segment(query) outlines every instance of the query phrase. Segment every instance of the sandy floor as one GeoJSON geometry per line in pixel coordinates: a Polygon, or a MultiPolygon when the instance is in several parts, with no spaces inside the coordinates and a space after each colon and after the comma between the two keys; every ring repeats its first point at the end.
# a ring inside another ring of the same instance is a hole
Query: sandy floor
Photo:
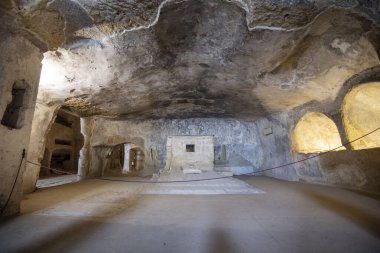
{"type": "Polygon", "coordinates": [[[26,196],[22,204],[22,215],[0,223],[0,252],[185,252],[380,252],[380,197],[335,188],[278,181],[273,179],[256,177],[243,179],[266,193],[262,194],[226,195],[142,195],[148,186],[144,184],[90,180],[43,189],[26,196]]]}

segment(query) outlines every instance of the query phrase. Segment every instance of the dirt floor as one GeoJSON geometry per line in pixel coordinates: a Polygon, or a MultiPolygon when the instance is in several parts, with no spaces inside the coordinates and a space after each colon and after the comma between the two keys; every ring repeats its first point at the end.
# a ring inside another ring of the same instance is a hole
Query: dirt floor
{"type": "Polygon", "coordinates": [[[261,194],[230,195],[151,195],[141,194],[151,186],[144,184],[104,181],[94,179],[43,189],[26,196],[22,203],[22,215],[0,222],[0,252],[177,252],[300,252],[380,252],[380,197],[342,189],[299,183],[286,182],[263,177],[243,177],[244,181],[265,192],[261,194]]]}

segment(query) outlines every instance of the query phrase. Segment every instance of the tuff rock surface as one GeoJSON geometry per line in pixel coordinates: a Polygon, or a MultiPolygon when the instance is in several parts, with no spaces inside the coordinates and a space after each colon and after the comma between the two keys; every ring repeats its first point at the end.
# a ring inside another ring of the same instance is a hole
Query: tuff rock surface
{"type": "Polygon", "coordinates": [[[220,117],[255,118],[275,112],[282,112],[312,101],[334,101],[345,80],[357,73],[379,64],[379,1],[299,0],[276,1],[272,0],[190,0],[186,1],[170,0],[159,1],[113,0],[20,0],[2,2],[2,7],[19,16],[24,25],[44,41],[49,49],[44,58],[38,99],[41,103],[50,104],[56,103],[63,104],[82,116],[99,115],[115,118],[130,119],[178,118],[199,117],[220,117]]]}

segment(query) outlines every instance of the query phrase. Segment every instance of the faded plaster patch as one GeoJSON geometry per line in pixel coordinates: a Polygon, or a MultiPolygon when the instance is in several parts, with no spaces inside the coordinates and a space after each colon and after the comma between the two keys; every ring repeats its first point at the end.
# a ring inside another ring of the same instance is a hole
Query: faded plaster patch
{"type": "Polygon", "coordinates": [[[350,49],[351,45],[351,44],[341,39],[337,38],[336,39],[335,38],[331,44],[332,47],[336,49],[338,49],[344,54],[350,49]]]}

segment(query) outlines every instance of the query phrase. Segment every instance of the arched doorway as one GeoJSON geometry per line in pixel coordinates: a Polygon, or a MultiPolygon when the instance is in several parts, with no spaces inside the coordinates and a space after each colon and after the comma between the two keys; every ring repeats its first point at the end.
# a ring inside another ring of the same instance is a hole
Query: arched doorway
{"type": "Polygon", "coordinates": [[[104,174],[106,176],[119,176],[123,174],[129,174],[140,171],[144,170],[145,155],[143,149],[142,149],[134,144],[130,143],[125,143],[114,146],[112,149],[107,155],[108,160],[108,164],[105,169],[104,174]]]}
{"type": "Polygon", "coordinates": [[[112,148],[112,149],[107,155],[108,160],[109,162],[107,167],[105,168],[104,175],[109,176],[117,176],[121,174],[125,161],[124,145],[120,144],[112,148]]]}
{"type": "Polygon", "coordinates": [[[80,118],[65,109],[61,108],[58,112],[46,134],[45,149],[43,158],[41,162],[41,167],[39,173],[39,178],[36,183],[37,188],[41,188],[73,182],[77,180],[78,168],[78,162],[80,154],[80,150],[83,145],[83,137],[80,131],[80,118]]]}

